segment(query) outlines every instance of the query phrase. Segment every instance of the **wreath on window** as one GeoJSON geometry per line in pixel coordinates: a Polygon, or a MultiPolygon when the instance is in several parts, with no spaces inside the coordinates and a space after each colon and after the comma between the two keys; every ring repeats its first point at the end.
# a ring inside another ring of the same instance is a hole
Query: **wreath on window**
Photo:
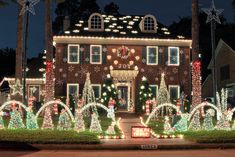
{"type": "Polygon", "coordinates": [[[130,49],[128,47],[124,46],[123,46],[117,49],[117,56],[122,58],[123,59],[127,59],[130,55],[130,49]]]}

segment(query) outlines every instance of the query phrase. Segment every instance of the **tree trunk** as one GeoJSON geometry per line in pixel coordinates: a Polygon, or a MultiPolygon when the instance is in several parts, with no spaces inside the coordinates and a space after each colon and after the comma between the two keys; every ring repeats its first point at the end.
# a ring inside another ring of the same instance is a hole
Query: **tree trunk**
{"type": "Polygon", "coordinates": [[[192,105],[191,110],[196,106],[200,104],[201,102],[201,68],[197,66],[199,65],[200,67],[200,62],[198,61],[199,57],[199,21],[198,17],[199,13],[198,0],[192,0],[192,62],[193,60],[192,69],[192,93],[193,91],[192,100],[192,105]]]}
{"type": "MultiPolygon", "coordinates": [[[[20,5],[18,5],[17,20],[17,35],[16,52],[16,56],[15,63],[16,61],[15,68],[15,79],[19,79],[22,84],[23,68],[23,50],[24,40],[23,42],[24,36],[23,38],[24,32],[24,15],[20,15],[20,10],[21,12],[22,6],[20,5]]],[[[19,101],[22,101],[22,96],[21,96],[18,94],[13,98],[19,101]]]]}

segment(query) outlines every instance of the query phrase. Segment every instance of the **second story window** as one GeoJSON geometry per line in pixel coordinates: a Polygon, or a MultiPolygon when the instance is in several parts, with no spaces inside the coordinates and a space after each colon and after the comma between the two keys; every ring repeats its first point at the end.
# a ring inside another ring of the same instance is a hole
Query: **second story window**
{"type": "Polygon", "coordinates": [[[90,48],[90,63],[93,64],[101,64],[102,62],[102,46],[100,45],[91,45],[90,48]]]}
{"type": "Polygon", "coordinates": [[[147,46],[147,65],[157,65],[158,63],[158,47],[154,46],[147,46]]]}
{"type": "Polygon", "coordinates": [[[91,15],[88,22],[89,30],[96,31],[102,31],[104,29],[103,18],[100,14],[96,13],[95,13],[91,15]]]}
{"type": "Polygon", "coordinates": [[[179,55],[179,48],[177,47],[169,47],[168,50],[168,65],[180,66],[179,65],[179,60],[180,62],[179,55]]]}
{"type": "Polygon", "coordinates": [[[77,64],[79,63],[79,50],[80,52],[79,48],[80,49],[79,45],[68,45],[68,63],[77,64]]]}

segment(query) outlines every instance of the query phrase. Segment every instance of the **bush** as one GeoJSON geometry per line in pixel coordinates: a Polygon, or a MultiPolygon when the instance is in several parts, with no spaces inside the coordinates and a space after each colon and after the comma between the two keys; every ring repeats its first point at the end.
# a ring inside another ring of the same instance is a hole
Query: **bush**
{"type": "Polygon", "coordinates": [[[0,130],[0,141],[3,142],[18,142],[35,143],[48,144],[46,143],[64,144],[62,143],[71,144],[93,144],[100,143],[100,141],[95,133],[85,132],[78,133],[75,131],[68,131],[48,130],[30,130],[22,129],[18,129],[16,130],[0,130]]]}

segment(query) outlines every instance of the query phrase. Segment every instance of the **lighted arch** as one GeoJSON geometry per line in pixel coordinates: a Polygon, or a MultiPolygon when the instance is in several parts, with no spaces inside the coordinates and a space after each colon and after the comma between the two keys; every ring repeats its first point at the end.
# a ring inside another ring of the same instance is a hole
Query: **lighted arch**
{"type": "Polygon", "coordinates": [[[191,111],[189,116],[188,119],[190,122],[190,118],[191,119],[193,115],[196,111],[197,110],[203,107],[208,106],[216,110],[217,114],[217,121],[222,114],[220,110],[213,104],[206,102],[204,102],[198,105],[191,111]]]}
{"type": "Polygon", "coordinates": [[[8,101],[3,104],[0,108],[0,112],[1,111],[7,106],[14,103],[17,104],[22,107],[27,111],[26,108],[27,110],[27,106],[25,106],[22,102],[14,100],[10,100],[12,101],[8,101]]]}
{"type": "Polygon", "coordinates": [[[230,111],[233,113],[235,112],[235,107],[230,111]]]}
{"type": "Polygon", "coordinates": [[[169,103],[166,103],[162,104],[158,106],[152,111],[147,120],[145,123],[147,126],[149,122],[152,117],[153,117],[157,110],[158,110],[163,107],[172,107],[174,109],[181,115],[181,111],[173,104],[169,103]]]}
{"type": "Polygon", "coordinates": [[[52,101],[50,101],[44,104],[39,110],[36,114],[36,118],[38,118],[39,114],[47,107],[54,104],[58,104],[64,107],[65,109],[68,113],[70,117],[73,122],[75,121],[74,118],[73,114],[72,113],[68,107],[69,106],[66,106],[63,102],[56,100],[52,101]]]}

